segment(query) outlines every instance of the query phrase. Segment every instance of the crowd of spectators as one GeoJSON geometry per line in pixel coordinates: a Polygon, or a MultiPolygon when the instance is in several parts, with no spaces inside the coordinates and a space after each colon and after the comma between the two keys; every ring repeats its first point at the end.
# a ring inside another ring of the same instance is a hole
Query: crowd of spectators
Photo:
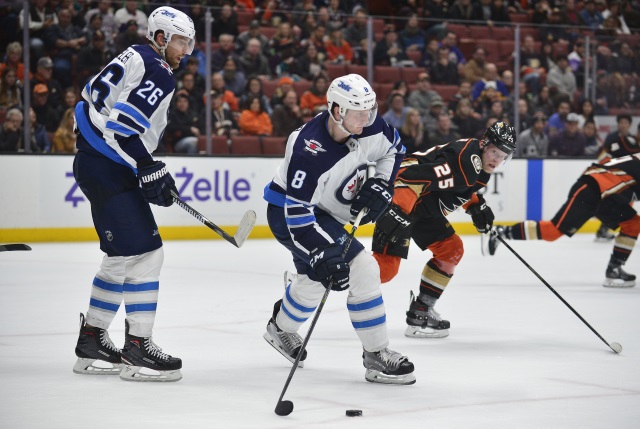
{"type": "MultiPolygon", "coordinates": [[[[594,115],[613,114],[626,118],[640,107],[640,59],[640,16],[638,0],[450,0],[382,2],[350,0],[271,0],[203,1],[190,0],[168,2],[193,17],[197,33],[196,49],[175,72],[176,86],[167,128],[158,151],[189,153],[200,152],[208,115],[214,136],[254,135],[284,137],[326,108],[326,90],[333,77],[355,71],[366,76],[367,55],[372,54],[376,71],[372,82],[383,118],[398,130],[409,153],[459,138],[480,136],[487,126],[500,119],[514,124],[517,109],[521,134],[516,156],[595,156],[600,145],[594,115]],[[208,6],[213,13],[211,76],[205,76],[205,11],[208,6]],[[521,47],[513,48],[513,22],[521,23],[521,47]],[[519,53],[519,99],[515,100],[514,58],[519,53]],[[368,17],[375,16],[373,42],[367,40],[368,17]],[[386,80],[388,69],[400,70],[395,81],[386,80]],[[498,46],[508,46],[507,55],[497,55],[498,46]],[[205,95],[206,79],[210,79],[212,91],[205,95]],[[206,111],[207,96],[211,101],[211,112],[206,111]]],[[[21,46],[23,22],[20,4],[0,5],[0,21],[4,30],[0,40],[0,151],[23,151],[24,95],[30,97],[31,152],[74,152],[73,108],[83,87],[117,54],[132,44],[146,43],[147,15],[159,5],[147,0],[31,0],[28,22],[30,46],[21,46]],[[24,48],[30,51],[30,71],[22,63],[24,48]],[[29,89],[23,86],[27,72],[30,78],[29,89]]]]}

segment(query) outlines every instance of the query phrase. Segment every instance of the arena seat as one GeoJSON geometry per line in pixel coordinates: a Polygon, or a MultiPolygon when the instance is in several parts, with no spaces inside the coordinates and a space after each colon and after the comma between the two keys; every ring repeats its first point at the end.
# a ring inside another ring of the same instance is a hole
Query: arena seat
{"type": "Polygon", "coordinates": [[[264,136],[260,138],[261,144],[262,153],[266,155],[284,155],[285,151],[287,138],[283,137],[264,136]]]}
{"type": "Polygon", "coordinates": [[[240,155],[258,156],[262,154],[260,139],[258,136],[250,135],[237,135],[231,137],[231,154],[240,155]]]}
{"type": "Polygon", "coordinates": [[[374,78],[375,82],[380,83],[394,83],[402,79],[402,73],[400,67],[390,66],[374,66],[374,78]]]}

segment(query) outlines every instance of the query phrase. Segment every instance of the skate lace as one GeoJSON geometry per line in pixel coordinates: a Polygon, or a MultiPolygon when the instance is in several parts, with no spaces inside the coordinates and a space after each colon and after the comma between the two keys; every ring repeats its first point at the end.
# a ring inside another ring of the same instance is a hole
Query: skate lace
{"type": "Polygon", "coordinates": [[[391,350],[387,349],[380,350],[379,355],[383,362],[387,364],[392,367],[397,368],[405,358],[402,354],[391,350]]]}
{"type": "Polygon", "coordinates": [[[279,336],[285,345],[292,351],[296,350],[299,347],[301,347],[302,343],[301,337],[295,334],[287,333],[283,331],[278,333],[279,336]]]}
{"type": "Polygon", "coordinates": [[[162,351],[162,349],[154,343],[151,337],[150,337],[145,340],[145,347],[150,355],[166,361],[169,360],[170,356],[162,351]]]}
{"type": "Polygon", "coordinates": [[[100,337],[100,339],[101,345],[112,351],[116,353],[120,353],[122,351],[116,347],[110,338],[108,332],[105,330],[101,330],[100,337]]]}

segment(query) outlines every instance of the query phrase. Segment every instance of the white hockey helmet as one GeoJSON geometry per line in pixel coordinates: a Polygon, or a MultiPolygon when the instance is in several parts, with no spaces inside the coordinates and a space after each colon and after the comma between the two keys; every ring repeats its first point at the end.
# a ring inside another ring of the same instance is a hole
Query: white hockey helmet
{"type": "Polygon", "coordinates": [[[166,46],[168,46],[173,35],[179,35],[189,38],[188,48],[189,47],[188,55],[192,53],[195,45],[195,30],[193,21],[188,15],[174,8],[166,6],[162,6],[154,10],[148,18],[148,29],[147,38],[158,48],[164,51],[164,49],[157,45],[154,38],[157,31],[162,31],[166,40],[166,46]]]}
{"type": "Polygon", "coordinates": [[[357,74],[350,74],[345,76],[339,77],[333,80],[328,89],[327,96],[328,107],[330,112],[334,102],[339,106],[339,114],[342,119],[346,114],[347,110],[367,110],[371,109],[367,126],[372,124],[377,114],[377,110],[376,95],[371,86],[364,78],[357,74]]]}

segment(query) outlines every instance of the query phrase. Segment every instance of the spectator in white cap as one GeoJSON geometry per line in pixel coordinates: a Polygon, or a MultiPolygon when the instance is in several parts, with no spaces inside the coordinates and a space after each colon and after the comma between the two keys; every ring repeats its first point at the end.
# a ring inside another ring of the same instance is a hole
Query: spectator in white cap
{"type": "Polygon", "coordinates": [[[581,117],[575,113],[568,113],[564,129],[550,138],[549,147],[549,156],[555,157],[560,156],[576,157],[577,156],[585,156],[586,139],[584,135],[579,129],[578,125],[581,117]]]}

